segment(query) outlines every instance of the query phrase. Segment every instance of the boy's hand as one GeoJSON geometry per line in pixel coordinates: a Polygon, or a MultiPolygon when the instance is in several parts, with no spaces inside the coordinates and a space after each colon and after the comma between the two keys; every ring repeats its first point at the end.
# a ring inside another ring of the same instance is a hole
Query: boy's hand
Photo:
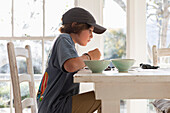
{"type": "Polygon", "coordinates": [[[95,49],[88,52],[89,56],[90,54],[91,60],[99,60],[101,56],[101,54],[98,48],[95,49]]]}

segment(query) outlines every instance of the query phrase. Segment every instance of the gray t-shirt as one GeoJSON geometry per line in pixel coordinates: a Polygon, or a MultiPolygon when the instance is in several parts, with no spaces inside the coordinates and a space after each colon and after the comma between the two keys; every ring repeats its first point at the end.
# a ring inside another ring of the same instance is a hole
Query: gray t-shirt
{"type": "Polygon", "coordinates": [[[60,35],[59,35],[54,44],[50,54],[49,55],[48,67],[47,67],[39,87],[39,90],[37,94],[38,112],[39,113],[71,113],[72,111],[72,96],[78,94],[79,90],[79,84],[77,83],[73,83],[73,75],[77,72],[71,73],[66,72],[63,66],[64,62],[69,59],[72,58],[79,57],[75,48],[75,45],[72,39],[69,34],[62,34],[60,35]]]}

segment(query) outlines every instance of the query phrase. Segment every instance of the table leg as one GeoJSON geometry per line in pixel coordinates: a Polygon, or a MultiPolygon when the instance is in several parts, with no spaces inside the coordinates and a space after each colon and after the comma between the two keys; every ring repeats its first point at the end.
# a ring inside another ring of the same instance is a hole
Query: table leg
{"type": "Polygon", "coordinates": [[[120,113],[120,100],[102,100],[102,113],[120,113]]]}

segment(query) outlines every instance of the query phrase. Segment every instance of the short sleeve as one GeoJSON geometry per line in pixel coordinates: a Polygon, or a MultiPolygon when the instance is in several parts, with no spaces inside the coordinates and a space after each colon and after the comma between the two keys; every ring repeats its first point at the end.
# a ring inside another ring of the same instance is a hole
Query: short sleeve
{"type": "Polygon", "coordinates": [[[59,65],[59,66],[62,71],[66,71],[63,69],[63,65],[65,61],[71,58],[74,58],[79,57],[75,48],[75,45],[71,38],[72,37],[60,37],[60,38],[56,44],[55,50],[56,48],[56,54],[54,62],[54,66],[55,64],[56,66],[59,65]]]}

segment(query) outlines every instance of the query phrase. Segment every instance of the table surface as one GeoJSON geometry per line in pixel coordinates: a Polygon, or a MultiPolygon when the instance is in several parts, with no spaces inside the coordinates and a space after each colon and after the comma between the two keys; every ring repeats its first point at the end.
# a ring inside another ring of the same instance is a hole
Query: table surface
{"type": "Polygon", "coordinates": [[[135,68],[126,73],[120,73],[117,71],[111,70],[113,71],[104,71],[101,73],[93,73],[89,70],[85,69],[80,70],[77,74],[74,75],[74,82],[170,82],[170,68],[151,69],[147,69],[135,68]]]}

